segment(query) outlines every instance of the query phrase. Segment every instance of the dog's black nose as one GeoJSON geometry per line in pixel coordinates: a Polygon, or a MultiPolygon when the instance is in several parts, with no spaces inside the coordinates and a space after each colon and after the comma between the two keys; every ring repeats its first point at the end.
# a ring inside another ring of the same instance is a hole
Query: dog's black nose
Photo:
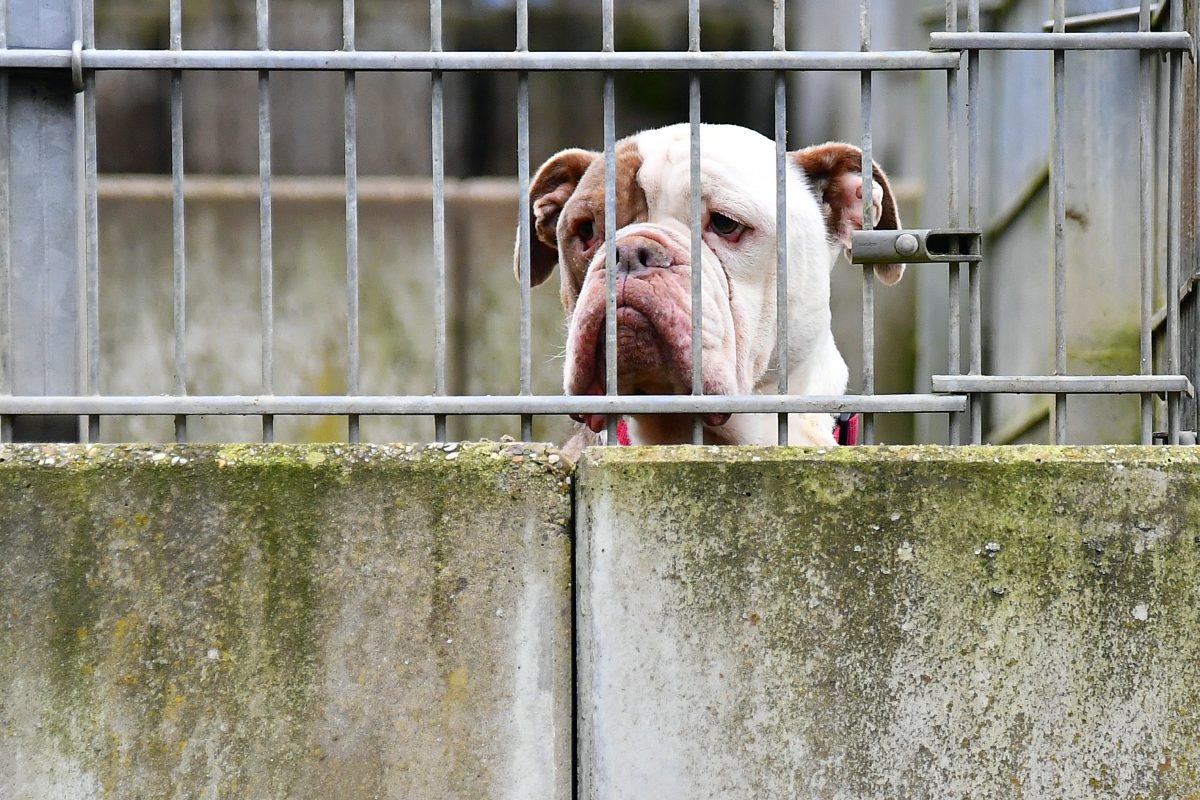
{"type": "Polygon", "coordinates": [[[670,266],[671,262],[670,254],[665,246],[658,242],[646,237],[635,236],[622,240],[617,247],[617,267],[618,271],[632,274],[650,268],[660,268],[670,266]]]}

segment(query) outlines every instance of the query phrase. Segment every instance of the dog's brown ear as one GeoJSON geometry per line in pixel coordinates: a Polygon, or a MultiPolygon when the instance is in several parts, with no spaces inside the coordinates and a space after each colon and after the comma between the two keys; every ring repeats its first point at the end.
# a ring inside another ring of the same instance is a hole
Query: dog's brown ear
{"type": "MultiPolygon", "coordinates": [[[[559,260],[556,230],[559,215],[590,164],[600,154],[579,149],[568,149],[555,154],[540,167],[530,183],[530,281],[533,286],[539,285],[549,277],[559,260]]],[[[520,232],[518,228],[514,260],[514,270],[519,282],[520,278],[520,232]]]]}
{"type": "MultiPolygon", "coordinates": [[[[862,151],[853,145],[831,142],[797,151],[791,155],[807,175],[814,190],[821,202],[827,231],[832,241],[840,241],[849,251],[853,231],[863,229],[862,164],[862,151]]],[[[901,228],[897,205],[887,177],[878,164],[873,163],[873,181],[882,193],[881,202],[877,203],[874,228],[895,230],[901,228]]],[[[877,264],[874,268],[877,276],[887,285],[895,284],[903,276],[904,264],[877,264]]]]}

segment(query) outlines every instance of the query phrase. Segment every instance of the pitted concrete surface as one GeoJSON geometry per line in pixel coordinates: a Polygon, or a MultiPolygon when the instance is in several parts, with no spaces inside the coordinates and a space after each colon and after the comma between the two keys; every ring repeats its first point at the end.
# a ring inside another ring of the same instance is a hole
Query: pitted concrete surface
{"type": "Polygon", "coordinates": [[[579,465],[577,506],[581,796],[587,800],[745,798],[1187,798],[1200,796],[1200,453],[1194,448],[853,448],[821,449],[690,448],[589,450],[579,465]]]}
{"type": "Polygon", "coordinates": [[[0,797],[10,800],[97,798],[569,798],[571,790],[570,479],[560,456],[542,446],[488,443],[462,446],[0,446],[0,797]]]}

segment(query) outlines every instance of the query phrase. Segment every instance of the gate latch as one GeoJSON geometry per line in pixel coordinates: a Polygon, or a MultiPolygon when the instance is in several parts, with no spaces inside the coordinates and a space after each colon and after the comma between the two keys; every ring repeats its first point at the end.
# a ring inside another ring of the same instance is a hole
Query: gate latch
{"type": "Polygon", "coordinates": [[[981,250],[982,232],[978,229],[914,229],[910,230],[885,230],[855,231],[852,236],[851,262],[855,264],[978,262],[982,260],[981,250]]]}

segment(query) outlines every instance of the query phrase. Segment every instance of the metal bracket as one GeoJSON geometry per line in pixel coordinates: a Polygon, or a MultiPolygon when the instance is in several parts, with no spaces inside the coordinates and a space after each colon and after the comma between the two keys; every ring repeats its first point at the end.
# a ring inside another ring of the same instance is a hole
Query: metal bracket
{"type": "Polygon", "coordinates": [[[82,60],[83,42],[77,39],[73,41],[71,48],[71,58],[70,62],[71,66],[72,83],[75,93],[83,93],[84,87],[82,60]]]}
{"type": "Polygon", "coordinates": [[[857,231],[852,234],[851,264],[978,262],[982,260],[981,250],[982,234],[981,229],[915,229],[911,230],[883,230],[857,231]]]}

